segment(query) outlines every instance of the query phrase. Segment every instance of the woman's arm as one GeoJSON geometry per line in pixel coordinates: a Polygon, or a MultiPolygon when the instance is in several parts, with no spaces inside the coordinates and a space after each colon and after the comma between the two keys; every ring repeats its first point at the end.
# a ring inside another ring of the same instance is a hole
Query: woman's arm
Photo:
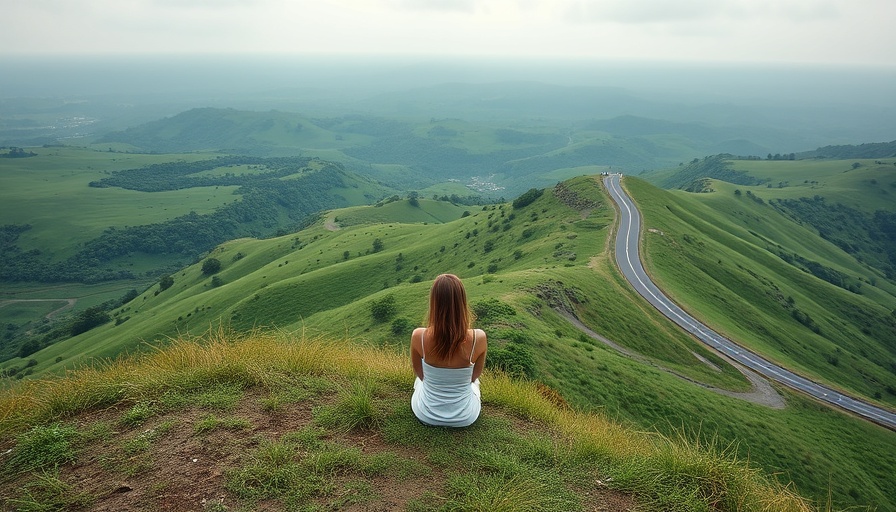
{"type": "Polygon", "coordinates": [[[411,335],[411,345],[410,349],[412,367],[417,378],[423,380],[422,359],[423,356],[421,352],[422,342],[422,338],[425,328],[416,328],[411,335]]]}
{"type": "Polygon", "coordinates": [[[487,350],[487,337],[484,331],[480,329],[475,329],[476,336],[475,353],[473,354],[474,360],[474,366],[472,376],[472,381],[476,381],[483,371],[487,350]]]}

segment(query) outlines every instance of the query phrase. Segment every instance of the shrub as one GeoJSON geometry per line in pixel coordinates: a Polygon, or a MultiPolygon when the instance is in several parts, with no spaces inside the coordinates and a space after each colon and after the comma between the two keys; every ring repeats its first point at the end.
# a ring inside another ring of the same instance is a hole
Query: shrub
{"type": "Polygon", "coordinates": [[[206,275],[211,275],[215,274],[221,270],[221,263],[218,259],[214,258],[207,258],[203,263],[201,269],[202,273],[206,275]]]}
{"type": "Polygon", "coordinates": [[[140,295],[136,289],[131,289],[123,295],[120,300],[120,304],[122,305],[126,304],[140,295]]]}
{"type": "Polygon", "coordinates": [[[172,276],[166,275],[161,278],[159,284],[159,291],[163,291],[169,288],[174,284],[174,280],[172,276]]]}
{"type": "Polygon", "coordinates": [[[535,376],[536,370],[534,357],[530,349],[524,346],[514,343],[508,343],[505,347],[490,349],[486,358],[486,366],[503,371],[512,376],[531,379],[535,376]]]}
{"type": "Polygon", "coordinates": [[[75,336],[112,320],[111,319],[110,315],[99,306],[95,306],[87,309],[80,314],[72,325],[71,328],[71,335],[75,336]]]}
{"type": "Polygon", "coordinates": [[[414,323],[409,319],[404,317],[400,317],[393,320],[391,324],[391,330],[392,334],[397,335],[402,335],[407,333],[411,331],[414,327],[414,323]]]}
{"type": "Polygon", "coordinates": [[[472,304],[471,308],[478,320],[490,320],[507,316],[516,315],[516,311],[512,306],[494,298],[482,300],[472,304]]]}
{"type": "Polygon", "coordinates": [[[392,318],[397,313],[397,307],[395,303],[395,299],[393,295],[389,294],[380,299],[372,301],[370,305],[370,310],[374,320],[377,322],[385,322],[392,318]]]}

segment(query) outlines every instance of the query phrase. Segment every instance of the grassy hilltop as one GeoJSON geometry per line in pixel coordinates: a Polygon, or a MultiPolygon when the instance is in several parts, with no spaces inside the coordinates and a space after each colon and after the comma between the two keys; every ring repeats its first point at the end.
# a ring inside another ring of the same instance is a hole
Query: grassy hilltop
{"type": "Polygon", "coordinates": [[[707,445],[630,430],[601,416],[573,412],[545,388],[487,371],[483,376],[483,415],[474,426],[461,430],[427,427],[416,421],[408,406],[407,358],[397,353],[326,338],[291,335],[237,334],[219,330],[202,339],[182,339],[155,353],[11,390],[0,397],[0,428],[8,448],[0,472],[0,498],[5,509],[36,510],[124,509],[131,510],[333,510],[342,509],[540,511],[567,510],[811,510],[806,502],[716,444],[707,445]]]}
{"type": "MultiPolygon", "coordinates": [[[[692,446],[713,446],[727,458],[747,459],[781,482],[795,482],[796,490],[820,507],[827,503],[829,491],[836,506],[869,505],[891,510],[894,433],[828,408],[785,390],[777,390],[787,406],[775,409],[743,399],[752,386],[735,368],[684,334],[634,294],[616,271],[608,250],[614,212],[596,177],[587,175],[558,184],[527,205],[502,204],[446,210],[446,203],[421,199],[415,207],[406,198],[368,209],[333,210],[322,215],[317,223],[297,233],[267,240],[241,239],[223,244],[207,256],[221,262],[221,269],[212,275],[203,272],[203,260],[173,275],[173,285],[161,291],[158,283],[113,313],[114,321],[35,353],[34,375],[48,375],[125,352],[137,352],[219,326],[238,332],[275,330],[290,338],[322,337],[385,354],[404,354],[411,327],[421,324],[430,280],[440,272],[455,272],[464,279],[480,325],[490,334],[490,366],[543,383],[574,410],[598,414],[631,430],[654,431],[692,446]],[[600,342],[589,333],[598,333],[639,357],[630,357],[600,342]],[[575,315],[590,331],[582,331],[566,318],[575,315]]],[[[626,179],[651,228],[655,226],[650,207],[674,203],[691,220],[705,218],[707,208],[689,194],[664,192],[637,180],[626,179]]],[[[838,372],[818,374],[868,393],[847,363],[838,372]]],[[[160,405],[165,388],[152,395],[130,395],[118,406],[123,414],[142,400],[160,405]]],[[[15,421],[19,432],[40,421],[65,420],[52,411],[45,417],[15,421]]],[[[697,500],[713,500],[684,481],[670,500],[692,492],[697,500]]],[[[708,237],[704,223],[694,222],[685,231],[692,239],[708,237]]],[[[806,329],[793,317],[776,319],[784,330],[806,329]]],[[[767,272],[745,258],[737,261],[748,275],[767,272]]],[[[796,305],[819,319],[793,284],[796,305]]],[[[648,262],[656,266],[651,237],[659,233],[647,233],[648,262]]],[[[657,491],[637,491],[636,499],[652,502],[657,491]]],[[[384,392],[399,404],[404,398],[405,390],[384,392]]],[[[707,323],[726,326],[727,317],[717,313],[707,323]]],[[[829,284],[810,275],[805,277],[813,287],[829,284]]],[[[669,230],[676,238],[676,247],[684,246],[683,235],[669,230]]],[[[737,295],[733,284],[731,289],[713,292],[737,295]]],[[[6,366],[23,365],[26,361],[12,360],[6,366]]],[[[727,239],[734,251],[740,241],[727,239]]],[[[749,255],[747,244],[736,251],[749,255]]]]}

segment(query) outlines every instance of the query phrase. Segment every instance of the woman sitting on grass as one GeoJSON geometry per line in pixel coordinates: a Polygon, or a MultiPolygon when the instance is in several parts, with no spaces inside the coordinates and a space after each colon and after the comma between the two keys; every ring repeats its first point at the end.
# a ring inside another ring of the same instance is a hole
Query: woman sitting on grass
{"type": "Polygon", "coordinates": [[[471,328],[472,318],[463,285],[459,278],[450,274],[442,274],[436,278],[431,288],[428,318],[428,327],[415,329],[411,337],[411,360],[416,377],[411,404],[415,416],[426,425],[461,427],[470,426],[479,416],[481,405],[479,377],[483,369],[487,348],[487,339],[483,330],[471,328]]]}

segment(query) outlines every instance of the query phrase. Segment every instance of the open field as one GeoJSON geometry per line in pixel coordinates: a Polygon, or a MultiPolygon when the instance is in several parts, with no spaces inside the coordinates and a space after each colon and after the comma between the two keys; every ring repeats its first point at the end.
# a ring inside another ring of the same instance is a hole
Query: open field
{"type": "Polygon", "coordinates": [[[743,170],[756,177],[769,180],[769,187],[753,189],[767,199],[796,199],[800,197],[811,197],[817,194],[834,197],[839,202],[848,206],[870,212],[877,210],[893,211],[896,207],[896,159],[890,158],[877,159],[833,160],[758,161],[738,160],[732,161],[732,167],[737,170],[743,170]]]}
{"type": "Polygon", "coordinates": [[[0,159],[0,216],[5,224],[32,225],[31,229],[20,236],[18,243],[24,250],[38,249],[58,260],[75,254],[81,244],[98,236],[106,229],[162,222],[194,211],[200,214],[209,213],[224,205],[240,199],[232,193],[238,187],[209,187],[148,193],[117,188],[92,188],[89,183],[108,176],[111,171],[143,167],[150,164],[179,160],[206,160],[209,155],[144,155],[112,153],[65,147],[33,148],[38,156],[21,159],[0,159]]]}

